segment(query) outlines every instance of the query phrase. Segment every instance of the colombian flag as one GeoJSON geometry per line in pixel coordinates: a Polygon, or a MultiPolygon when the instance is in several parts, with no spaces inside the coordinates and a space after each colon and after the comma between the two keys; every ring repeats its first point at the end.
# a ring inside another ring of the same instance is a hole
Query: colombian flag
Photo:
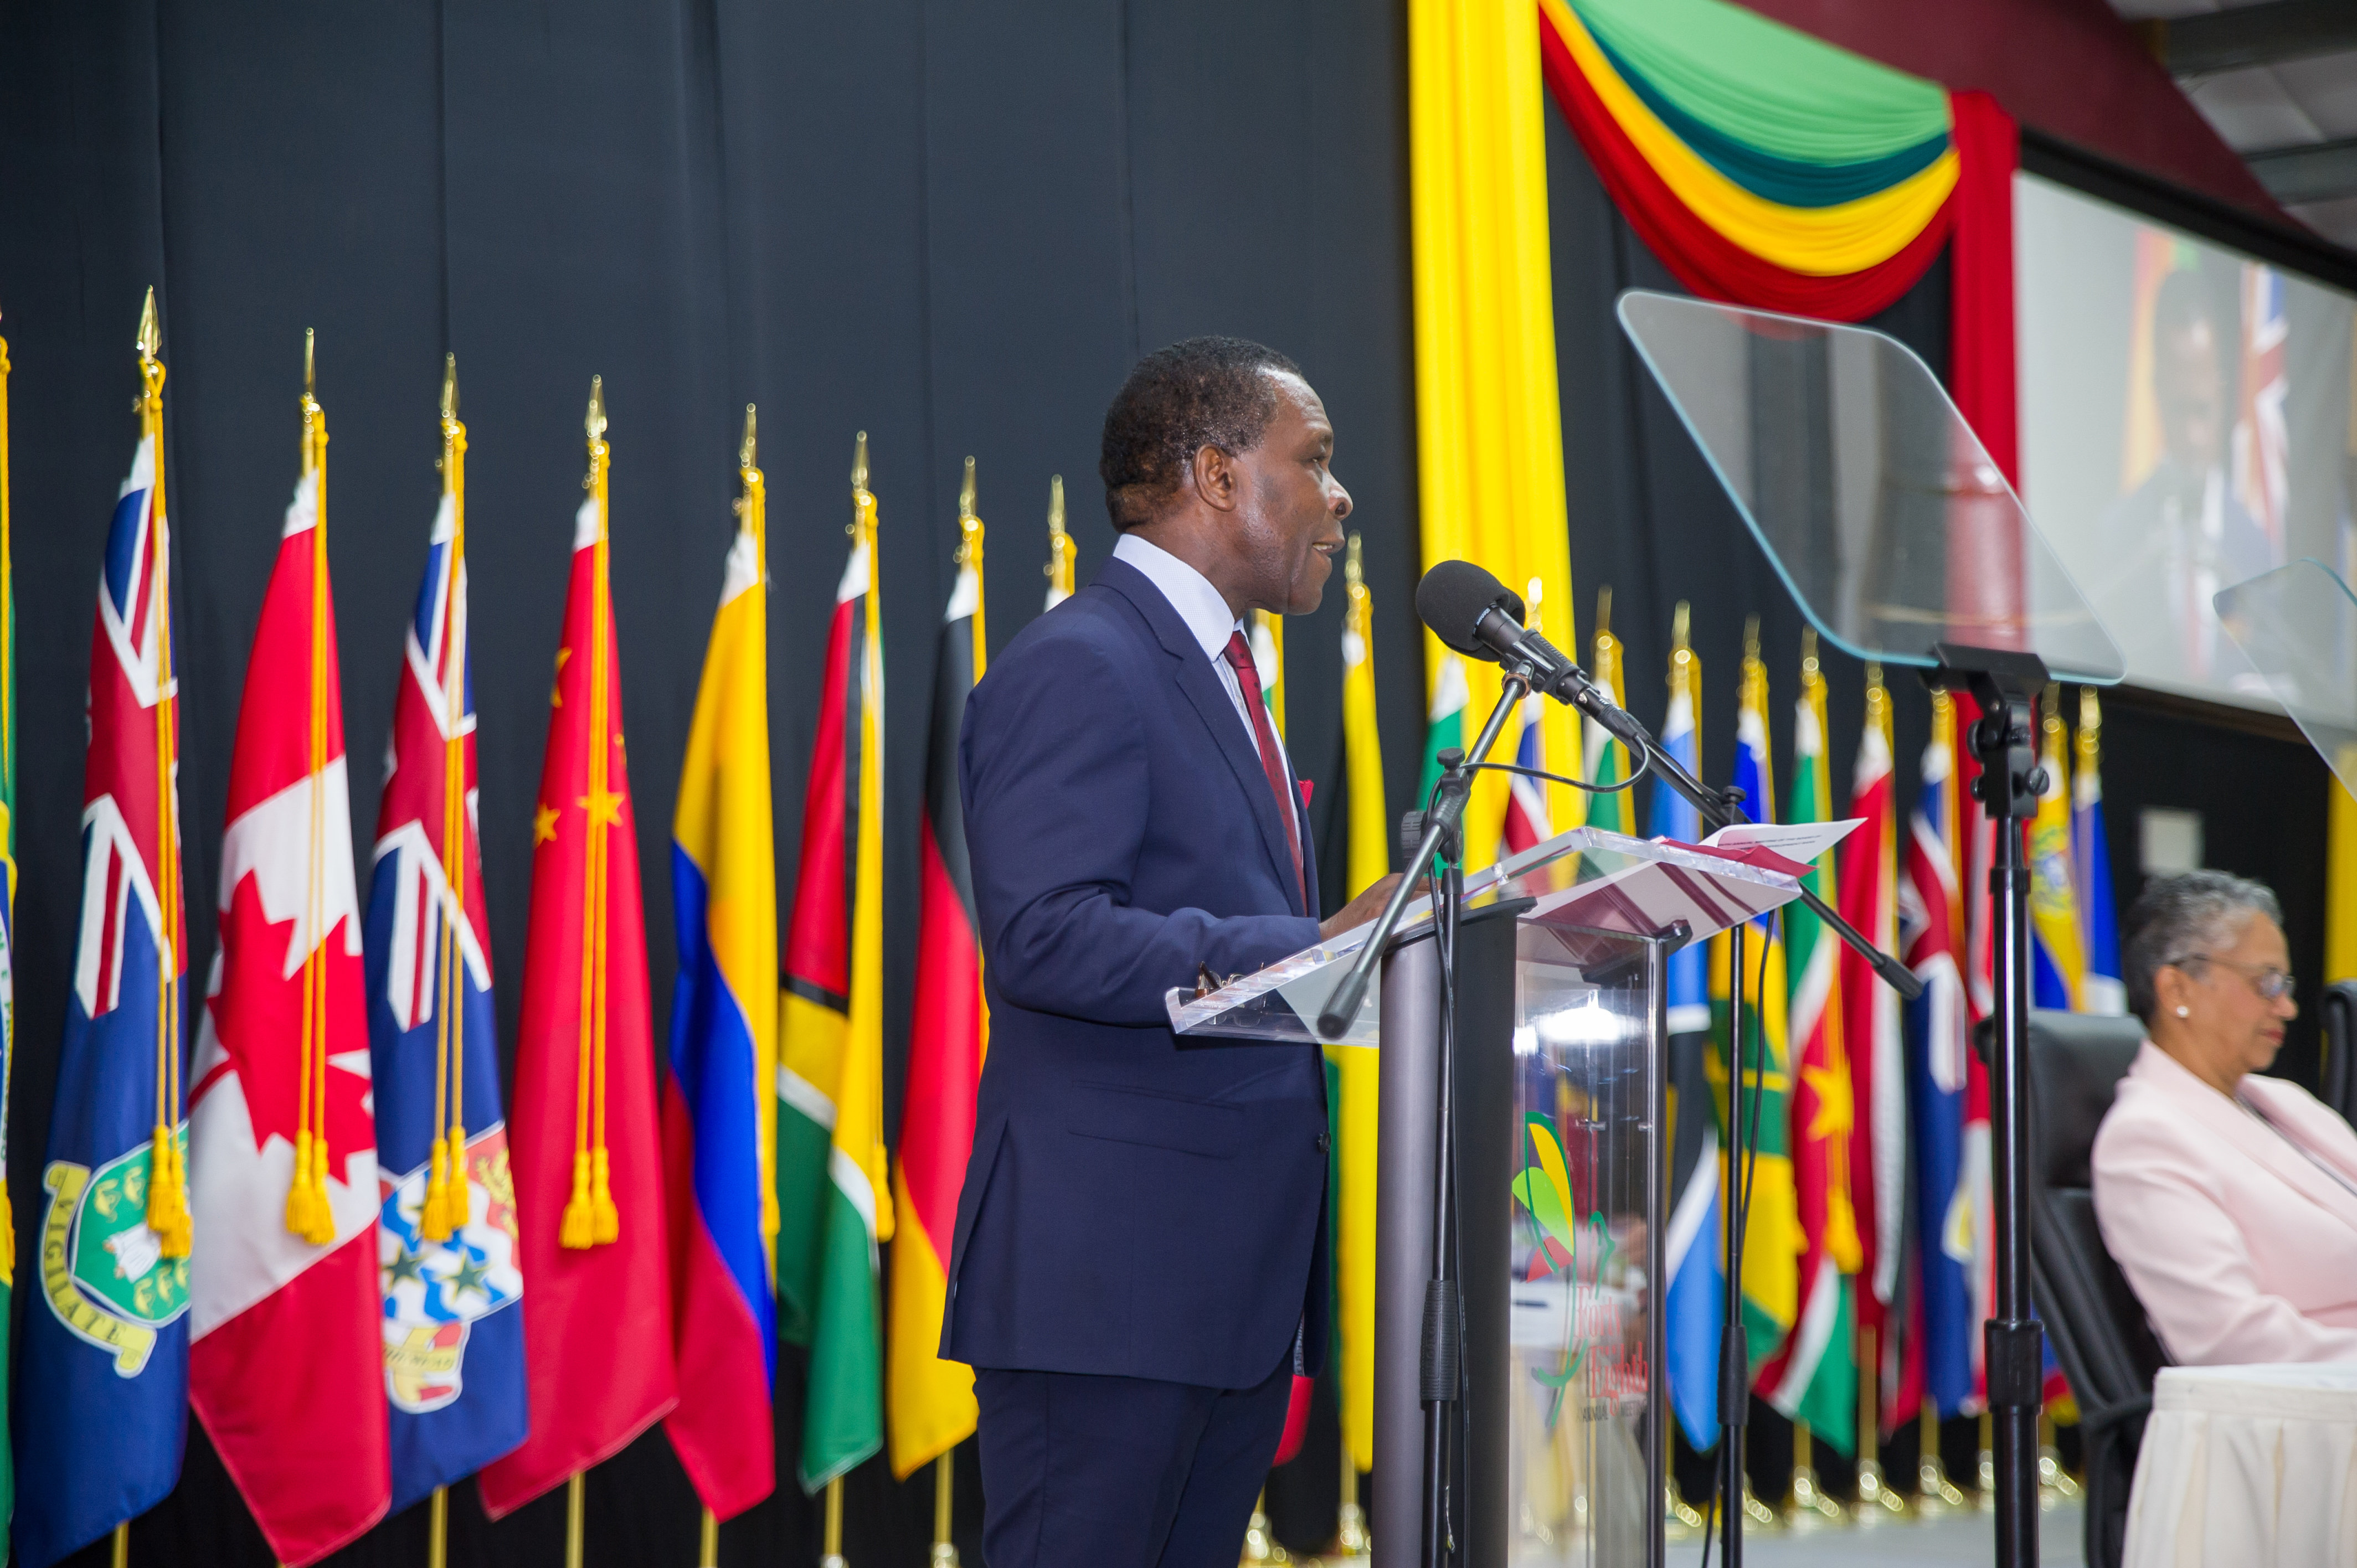
{"type": "Polygon", "coordinates": [[[982,565],[983,524],[973,513],[970,487],[961,506],[959,570],[941,628],[929,732],[924,813],[920,824],[920,906],[917,968],[907,1080],[895,1186],[895,1206],[908,1219],[895,1232],[887,1363],[892,1468],[903,1479],[974,1433],[978,1415],[971,1369],[939,1357],[946,1297],[946,1270],[959,1196],[973,1143],[976,1098],[987,1030],[975,910],[957,773],[958,741],[967,698],[986,664],[982,565]]]}
{"type": "Polygon", "coordinates": [[[690,730],[674,822],[673,880],[678,958],[662,1114],[680,1400],[665,1426],[697,1493],[713,1515],[728,1519],[773,1490],[771,1391],[774,1371],[773,1251],[778,1224],[770,1167],[776,1060],[776,898],[767,714],[763,478],[754,461],[751,410],[739,464],[744,493],[690,730]]]}

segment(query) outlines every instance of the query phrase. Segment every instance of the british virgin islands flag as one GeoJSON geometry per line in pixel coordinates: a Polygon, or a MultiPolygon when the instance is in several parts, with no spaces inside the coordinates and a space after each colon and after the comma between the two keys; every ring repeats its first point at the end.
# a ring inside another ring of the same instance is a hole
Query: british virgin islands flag
{"type": "Polygon", "coordinates": [[[527,1431],[522,1273],[498,1065],[487,925],[476,824],[475,715],[471,701],[462,467],[465,435],[446,392],[442,495],[413,619],[406,629],[364,931],[379,1173],[378,1261],[392,1465],[392,1511],[400,1511],[520,1444],[527,1431]]]}
{"type": "Polygon", "coordinates": [[[771,1399],[775,1350],[773,1252],[779,1219],[771,1177],[775,1108],[778,938],[767,717],[763,491],[749,408],[739,467],[744,491],[690,730],[674,822],[673,880],[678,961],[662,1112],[680,1398],[665,1429],[705,1508],[726,1520],[770,1495],[774,1474],[771,1399]]]}
{"type": "Polygon", "coordinates": [[[102,564],[88,693],[81,913],[42,1182],[46,1202],[36,1225],[38,1294],[24,1311],[16,1454],[19,1499],[13,1530],[19,1562],[42,1568],[152,1507],[174,1487],[182,1464],[188,1396],[189,1228],[178,1158],[187,1144],[181,1091],[185,962],[176,789],[177,695],[168,617],[169,540],[162,491],[161,366],[149,360],[142,435],[114,511],[102,564]]]}

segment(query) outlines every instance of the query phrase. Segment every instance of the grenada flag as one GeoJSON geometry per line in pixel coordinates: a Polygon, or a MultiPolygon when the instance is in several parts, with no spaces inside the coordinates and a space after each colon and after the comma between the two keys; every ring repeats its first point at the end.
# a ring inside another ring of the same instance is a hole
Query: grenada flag
{"type": "Polygon", "coordinates": [[[496,1520],[620,1450],[673,1407],[676,1395],[662,1180],[655,1122],[654,1069],[640,885],[609,593],[608,449],[601,383],[594,380],[588,423],[589,495],[575,516],[568,594],[533,832],[534,854],[511,1129],[523,1272],[531,1285],[531,1333],[526,1345],[531,1427],[524,1444],[480,1473],[484,1508],[496,1520]]]}
{"type": "Polygon", "coordinates": [[[893,1190],[899,1223],[894,1235],[887,1353],[888,1422],[894,1473],[904,1478],[974,1433],[978,1413],[971,1368],[939,1357],[946,1303],[946,1273],[958,1200],[973,1144],[977,1094],[987,1030],[976,918],[957,771],[958,743],[966,700],[987,664],[982,569],[984,525],[973,510],[971,459],[962,500],[959,569],[940,631],[928,742],[924,811],[920,822],[918,955],[907,1081],[893,1190]]]}
{"type": "Polygon", "coordinates": [[[190,1265],[190,1402],[279,1561],[295,1568],[317,1561],[365,1532],[387,1513],[390,1482],[376,1231],[379,1187],[335,629],[324,529],[324,418],[309,395],[304,399],[306,458],[256,627],[233,751],[220,884],[220,941],[193,1066],[188,1158],[196,1251],[190,1265]]]}
{"type": "Polygon", "coordinates": [[[705,1507],[721,1520],[740,1513],[773,1490],[772,1391],[775,1368],[774,1246],[778,1219],[770,1162],[774,1149],[777,918],[768,728],[764,483],[755,461],[753,413],[749,407],[739,464],[743,492],[687,742],[674,820],[673,885],[678,961],[662,1113],[680,1401],[665,1423],[671,1441],[705,1507]]]}

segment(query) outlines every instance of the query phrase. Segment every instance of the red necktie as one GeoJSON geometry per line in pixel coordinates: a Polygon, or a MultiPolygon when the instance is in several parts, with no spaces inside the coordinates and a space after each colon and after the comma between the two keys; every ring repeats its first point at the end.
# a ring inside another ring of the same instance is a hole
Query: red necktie
{"type": "MultiPolygon", "coordinates": [[[[1242,629],[1232,633],[1223,655],[1236,674],[1251,720],[1264,771],[1275,800],[1292,857],[1297,894],[1303,890],[1302,854],[1296,814],[1289,796],[1287,770],[1270,724],[1255,663],[1242,629]]],[[[1308,908],[1305,894],[1302,908],[1308,908]]]]}

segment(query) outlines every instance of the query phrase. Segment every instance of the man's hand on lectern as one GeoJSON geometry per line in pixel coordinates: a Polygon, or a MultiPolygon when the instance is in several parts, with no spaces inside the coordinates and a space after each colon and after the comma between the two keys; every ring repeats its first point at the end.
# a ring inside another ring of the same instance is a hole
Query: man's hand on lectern
{"type": "Polygon", "coordinates": [[[1401,879],[1401,874],[1394,872],[1383,876],[1363,890],[1340,911],[1320,923],[1320,940],[1329,940],[1339,933],[1374,920],[1381,912],[1401,879]]]}

